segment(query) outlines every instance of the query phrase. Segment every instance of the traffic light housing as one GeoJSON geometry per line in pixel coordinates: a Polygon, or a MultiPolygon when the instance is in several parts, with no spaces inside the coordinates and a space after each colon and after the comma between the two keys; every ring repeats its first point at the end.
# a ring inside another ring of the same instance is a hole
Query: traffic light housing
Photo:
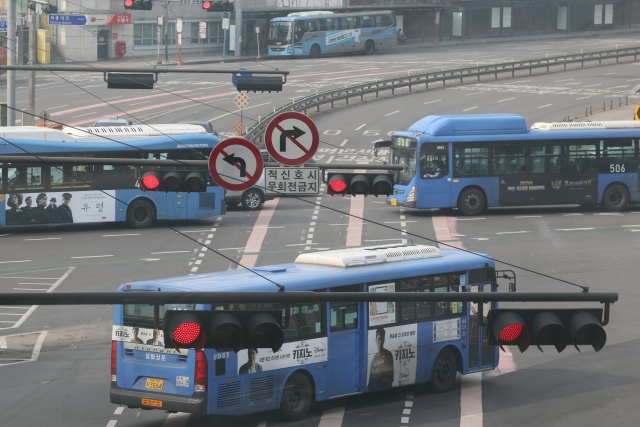
{"type": "Polygon", "coordinates": [[[489,344],[494,345],[516,345],[523,353],[532,344],[537,346],[542,352],[541,345],[553,345],[560,354],[570,343],[578,349],[578,345],[591,345],[596,352],[601,350],[606,342],[606,334],[601,323],[603,309],[492,309],[488,314],[489,344]]]}
{"type": "Polygon", "coordinates": [[[152,0],[124,0],[124,8],[127,10],[152,10],[153,4],[152,0]]]}
{"type": "Polygon", "coordinates": [[[635,109],[634,115],[633,119],[636,120],[640,120],[640,106],[636,106],[635,109]]]}
{"type": "Polygon", "coordinates": [[[329,172],[327,179],[327,190],[329,195],[342,194],[340,195],[350,194],[354,196],[358,195],[362,195],[366,196],[371,193],[375,196],[382,195],[387,196],[393,193],[394,173],[350,173],[338,172],[340,173],[329,172]]]}
{"type": "Polygon", "coordinates": [[[235,8],[235,3],[227,0],[219,0],[215,1],[202,1],[202,9],[206,10],[209,12],[233,12],[235,8]]]}
{"type": "Polygon", "coordinates": [[[236,352],[242,349],[251,348],[270,348],[275,353],[280,349],[284,341],[284,336],[280,322],[283,314],[281,310],[257,311],[222,311],[218,310],[198,311],[166,310],[164,324],[165,347],[178,349],[183,348],[193,348],[197,350],[204,348],[213,348],[219,351],[231,349],[236,352]]]}
{"type": "Polygon", "coordinates": [[[247,76],[237,75],[237,89],[239,92],[246,91],[251,91],[255,92],[259,91],[263,92],[268,91],[270,94],[272,91],[277,92],[282,91],[283,85],[281,77],[267,76],[247,76]]]}
{"type": "Polygon", "coordinates": [[[42,6],[42,12],[46,14],[54,14],[58,13],[58,7],[54,5],[50,4],[45,4],[43,5],[42,6]]]}
{"type": "Polygon", "coordinates": [[[28,9],[33,10],[31,11],[36,11],[37,9],[37,4],[34,2],[28,1],[27,4],[28,9]]]}
{"type": "Polygon", "coordinates": [[[142,191],[153,191],[176,192],[185,191],[189,193],[194,192],[202,192],[206,190],[206,184],[205,173],[201,171],[188,171],[174,170],[168,171],[153,170],[149,171],[142,171],[139,181],[139,186],[142,191]]]}

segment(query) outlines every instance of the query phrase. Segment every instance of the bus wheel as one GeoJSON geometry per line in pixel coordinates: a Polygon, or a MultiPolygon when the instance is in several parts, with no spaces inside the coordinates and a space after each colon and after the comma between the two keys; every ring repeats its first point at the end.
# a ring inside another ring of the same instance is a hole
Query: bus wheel
{"type": "Polygon", "coordinates": [[[370,54],[374,53],[375,49],[375,45],[373,41],[372,40],[368,40],[365,44],[364,51],[365,54],[370,54]]]}
{"type": "Polygon", "coordinates": [[[319,58],[321,55],[321,50],[319,46],[320,45],[315,44],[311,47],[310,52],[310,57],[313,58],[319,58]]]}
{"type": "Polygon", "coordinates": [[[434,391],[438,393],[443,393],[451,390],[454,384],[457,372],[457,361],[455,356],[451,350],[445,347],[438,355],[435,361],[433,368],[431,380],[431,385],[434,391]]]}
{"type": "Polygon", "coordinates": [[[479,188],[472,187],[464,190],[460,193],[458,200],[458,209],[465,215],[470,216],[482,214],[487,206],[485,197],[483,193],[479,188]]]}
{"type": "Polygon", "coordinates": [[[610,212],[617,212],[622,211],[626,209],[630,198],[628,190],[624,186],[620,184],[613,184],[608,187],[605,191],[603,197],[603,204],[606,210],[610,212]]]}
{"type": "Polygon", "coordinates": [[[305,417],[312,402],[312,387],[308,378],[302,373],[296,372],[291,375],[287,381],[283,389],[282,398],[280,408],[280,413],[283,419],[287,421],[298,421],[305,417]]]}
{"type": "Polygon", "coordinates": [[[156,218],[156,210],[152,203],[143,199],[137,199],[132,202],[129,205],[126,218],[129,225],[133,228],[146,228],[152,225],[156,218]]]}

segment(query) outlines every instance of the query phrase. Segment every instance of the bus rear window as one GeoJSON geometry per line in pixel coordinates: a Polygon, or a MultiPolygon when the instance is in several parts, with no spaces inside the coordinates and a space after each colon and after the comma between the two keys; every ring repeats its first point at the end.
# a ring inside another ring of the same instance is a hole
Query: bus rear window
{"type": "Polygon", "coordinates": [[[156,306],[145,304],[125,304],[123,312],[123,325],[126,326],[139,327],[153,329],[162,329],[165,312],[167,310],[193,310],[196,306],[193,304],[177,304],[156,306]],[[156,325],[155,315],[156,307],[157,307],[158,324],[156,325]]]}

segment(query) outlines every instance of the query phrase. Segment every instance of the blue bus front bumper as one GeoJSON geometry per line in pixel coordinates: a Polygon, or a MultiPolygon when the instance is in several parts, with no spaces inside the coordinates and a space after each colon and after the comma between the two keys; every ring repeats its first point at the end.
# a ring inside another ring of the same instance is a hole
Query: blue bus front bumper
{"type": "Polygon", "coordinates": [[[385,203],[389,205],[396,206],[410,208],[416,208],[416,202],[408,202],[401,200],[393,198],[387,198],[385,203]]]}
{"type": "Polygon", "coordinates": [[[174,412],[181,412],[203,414],[207,414],[207,393],[198,393],[191,396],[183,396],[158,393],[148,393],[143,391],[120,388],[112,383],[110,391],[110,399],[111,403],[137,408],[148,409],[159,409],[174,412]],[[163,402],[161,407],[151,406],[142,404],[142,398],[150,399],[163,402]]]}
{"type": "Polygon", "coordinates": [[[268,56],[293,56],[293,51],[291,50],[275,51],[271,49],[269,49],[268,52],[268,56]]]}

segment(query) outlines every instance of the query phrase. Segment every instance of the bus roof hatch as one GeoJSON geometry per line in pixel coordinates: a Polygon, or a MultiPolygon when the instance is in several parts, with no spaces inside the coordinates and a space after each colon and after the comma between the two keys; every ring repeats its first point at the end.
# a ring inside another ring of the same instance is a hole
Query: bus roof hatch
{"type": "Polygon", "coordinates": [[[295,262],[303,264],[313,264],[338,267],[343,268],[357,266],[409,260],[439,257],[443,256],[442,252],[437,248],[433,246],[421,245],[392,245],[352,248],[336,250],[302,254],[298,256],[295,262]]]}

